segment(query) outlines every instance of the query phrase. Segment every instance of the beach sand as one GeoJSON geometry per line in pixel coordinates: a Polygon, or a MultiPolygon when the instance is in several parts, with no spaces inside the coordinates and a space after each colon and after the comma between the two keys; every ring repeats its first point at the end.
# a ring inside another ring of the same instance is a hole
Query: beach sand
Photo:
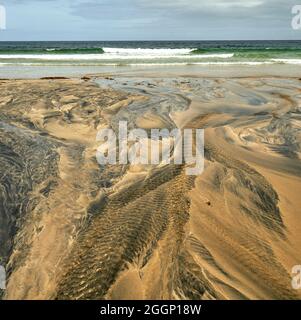
{"type": "Polygon", "coordinates": [[[4,299],[300,299],[301,293],[292,288],[292,267],[301,264],[301,221],[300,216],[301,164],[300,160],[301,116],[301,81],[297,78],[264,76],[242,77],[202,77],[195,75],[115,75],[106,78],[95,74],[84,79],[0,80],[0,200],[1,205],[0,218],[0,264],[6,265],[9,275],[4,299]],[[96,134],[100,128],[117,128],[119,120],[126,120],[133,127],[148,129],[157,128],[205,128],[205,170],[201,176],[186,176],[185,165],[115,165],[99,166],[95,156],[97,147],[96,134]]]}

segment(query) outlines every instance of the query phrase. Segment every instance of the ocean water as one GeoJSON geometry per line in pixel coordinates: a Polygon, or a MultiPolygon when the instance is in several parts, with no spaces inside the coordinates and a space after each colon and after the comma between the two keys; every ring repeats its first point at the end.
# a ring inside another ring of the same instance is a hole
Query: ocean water
{"type": "Polygon", "coordinates": [[[301,65],[301,41],[145,41],[134,41],[110,42],[91,41],[87,42],[0,42],[0,66],[21,66],[119,66],[168,65],[250,65],[273,64],[282,64],[301,65]]]}

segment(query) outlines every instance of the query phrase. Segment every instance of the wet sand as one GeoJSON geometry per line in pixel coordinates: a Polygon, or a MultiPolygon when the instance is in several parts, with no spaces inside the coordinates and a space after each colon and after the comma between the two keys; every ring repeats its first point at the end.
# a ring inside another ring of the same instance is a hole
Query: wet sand
{"type": "Polygon", "coordinates": [[[278,77],[201,77],[194,75],[126,75],[95,76],[84,79],[6,80],[0,81],[0,174],[1,178],[0,191],[0,264],[5,264],[10,273],[4,299],[300,299],[300,293],[291,287],[291,271],[293,266],[301,263],[301,224],[300,215],[301,165],[300,158],[301,82],[298,78],[278,77]],[[127,120],[131,127],[146,128],[205,128],[205,172],[200,176],[192,177],[185,175],[185,165],[122,165],[98,166],[95,155],[97,147],[96,136],[98,129],[108,127],[116,129],[120,120],[127,120]]]}
{"type": "Polygon", "coordinates": [[[45,77],[72,77],[79,78],[86,75],[101,75],[135,77],[163,78],[166,77],[195,77],[212,78],[222,77],[226,78],[257,77],[273,77],[288,78],[293,77],[300,78],[300,65],[279,63],[277,64],[252,64],[252,61],[249,65],[245,64],[221,64],[213,65],[209,64],[199,65],[145,65],[112,66],[106,65],[101,66],[75,65],[70,66],[64,65],[50,66],[52,65],[0,65],[0,78],[13,79],[37,79],[45,77]]]}

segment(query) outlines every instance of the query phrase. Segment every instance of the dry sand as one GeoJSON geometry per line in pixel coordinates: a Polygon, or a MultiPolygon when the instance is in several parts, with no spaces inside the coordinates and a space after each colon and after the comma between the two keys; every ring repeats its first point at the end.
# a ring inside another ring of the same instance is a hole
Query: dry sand
{"type": "Polygon", "coordinates": [[[293,266],[301,263],[301,221],[300,217],[301,165],[300,159],[301,111],[301,81],[297,79],[271,78],[212,79],[188,77],[157,78],[117,77],[113,79],[98,78],[88,81],[62,79],[28,80],[9,80],[0,82],[0,210],[0,264],[5,264],[10,272],[4,299],[300,299],[301,293],[291,288],[291,271],[293,266]],[[185,165],[145,166],[116,165],[100,167],[96,161],[96,135],[99,128],[110,127],[116,129],[119,120],[127,120],[132,127],[146,128],[204,128],[206,166],[202,176],[190,177],[185,174],[185,165]]]}

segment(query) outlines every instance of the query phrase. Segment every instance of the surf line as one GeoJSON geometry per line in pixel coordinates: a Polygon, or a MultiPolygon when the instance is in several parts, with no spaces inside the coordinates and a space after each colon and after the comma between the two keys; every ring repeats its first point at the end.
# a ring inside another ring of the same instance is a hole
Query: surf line
{"type": "Polygon", "coordinates": [[[106,306],[104,306],[100,308],[100,314],[103,315],[123,315],[129,317],[127,318],[131,318],[135,309],[135,307],[125,307],[117,306],[119,307],[112,306],[109,304],[106,306]]]}
{"type": "Polygon", "coordinates": [[[200,175],[204,170],[204,129],[186,129],[182,130],[177,128],[170,131],[169,129],[151,129],[150,132],[140,128],[128,131],[128,125],[127,121],[119,121],[119,134],[115,134],[114,130],[110,128],[101,129],[98,133],[96,138],[97,142],[101,142],[101,144],[97,149],[96,155],[97,161],[100,165],[115,165],[118,163],[122,165],[130,164],[133,165],[167,165],[172,163],[178,165],[187,164],[188,166],[185,170],[187,175],[200,175]]]}

